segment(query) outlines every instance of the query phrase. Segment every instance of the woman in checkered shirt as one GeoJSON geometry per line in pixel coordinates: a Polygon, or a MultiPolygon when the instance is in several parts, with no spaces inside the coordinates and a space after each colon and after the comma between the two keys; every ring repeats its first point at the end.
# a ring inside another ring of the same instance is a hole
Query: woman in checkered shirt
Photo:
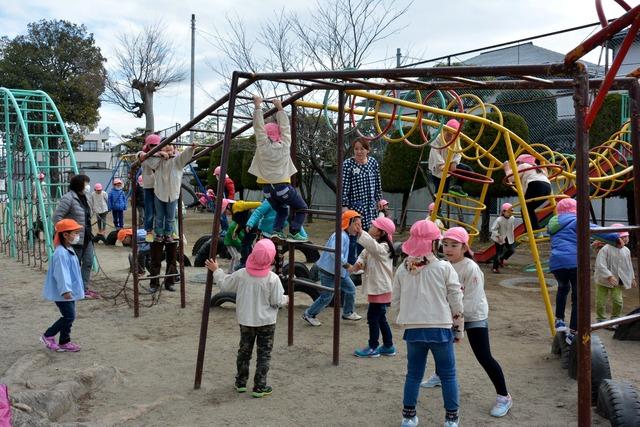
{"type": "Polygon", "coordinates": [[[346,160],[343,165],[343,192],[342,201],[343,211],[350,209],[357,211],[362,215],[362,226],[364,230],[368,230],[371,224],[371,221],[377,217],[377,203],[382,199],[380,171],[379,165],[375,158],[368,156],[370,149],[370,144],[368,140],[361,138],[353,142],[353,146],[354,156],[346,160]]]}

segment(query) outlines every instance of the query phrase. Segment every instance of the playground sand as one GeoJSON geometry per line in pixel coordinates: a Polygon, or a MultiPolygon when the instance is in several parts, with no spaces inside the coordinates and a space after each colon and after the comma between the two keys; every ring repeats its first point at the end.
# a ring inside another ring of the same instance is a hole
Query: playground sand
{"type": "MultiPolygon", "coordinates": [[[[306,295],[296,294],[294,326],[295,345],[287,347],[287,311],[280,311],[269,379],[275,393],[267,398],[253,399],[247,394],[237,394],[234,389],[235,359],[239,337],[233,305],[211,310],[202,386],[198,391],[193,388],[204,285],[195,280],[205,269],[187,268],[187,308],[180,309],[178,293],[162,292],[158,305],[141,308],[141,317],[136,319],[123,298],[83,301],[79,303],[71,337],[83,347],[79,353],[48,353],[37,339],[59,314],[55,306],[40,297],[44,273],[0,255],[0,380],[9,382],[9,394],[50,389],[78,373],[97,367],[114,367],[117,374],[75,402],[56,422],[92,426],[395,426],[399,424],[407,353],[398,328],[392,325],[399,355],[374,359],[358,359],[352,356],[353,349],[366,345],[368,334],[366,320],[342,323],[340,366],[332,366],[332,311],[328,309],[319,316],[323,326],[314,329],[299,318],[310,300],[306,295]]],[[[456,346],[462,425],[486,426],[577,426],[577,385],[560,366],[558,358],[550,353],[551,341],[543,305],[539,292],[501,287],[497,281],[522,276],[521,268],[532,261],[523,246],[500,276],[492,274],[485,264],[486,291],[490,305],[491,344],[495,358],[501,363],[514,404],[510,414],[501,420],[488,416],[495,397],[493,387],[465,341],[456,346]]],[[[613,376],[640,385],[640,371],[637,366],[640,343],[614,341],[610,331],[600,331],[611,365],[613,376]]],[[[115,283],[100,273],[95,277],[95,288],[106,296],[115,295],[127,274],[126,248],[98,246],[97,253],[102,268],[115,283]]],[[[443,422],[441,388],[421,390],[417,412],[426,426],[443,422]]],[[[201,235],[210,232],[210,215],[190,213],[186,222],[190,245],[201,235]]],[[[319,221],[308,228],[317,242],[323,241],[334,225],[319,221]]],[[[625,292],[625,307],[630,310],[638,300],[637,289],[625,292]]],[[[357,312],[366,315],[366,298],[359,292],[357,312]]],[[[608,425],[607,421],[594,414],[593,425],[608,425]]],[[[430,356],[426,373],[434,369],[430,356]]],[[[141,297],[142,304],[149,303],[149,296],[141,297]]],[[[392,308],[389,319],[396,319],[392,308]]]]}

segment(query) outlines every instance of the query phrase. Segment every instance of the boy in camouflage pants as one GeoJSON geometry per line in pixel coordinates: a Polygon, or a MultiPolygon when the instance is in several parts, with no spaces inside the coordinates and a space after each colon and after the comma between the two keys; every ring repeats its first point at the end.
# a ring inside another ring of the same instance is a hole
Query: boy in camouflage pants
{"type": "Polygon", "coordinates": [[[236,292],[236,314],[240,329],[241,338],[237,358],[237,372],[235,384],[237,392],[242,393],[247,391],[247,383],[249,375],[249,368],[254,342],[257,342],[256,371],[254,377],[253,397],[259,398],[272,394],[272,387],[267,384],[267,376],[275,332],[278,308],[287,304],[288,298],[284,293],[284,289],[278,276],[270,270],[275,257],[276,251],[273,241],[266,239],[261,239],[254,247],[246,262],[246,266],[229,275],[220,270],[215,260],[210,259],[205,262],[206,267],[213,272],[213,279],[220,287],[221,292],[236,292]]]}

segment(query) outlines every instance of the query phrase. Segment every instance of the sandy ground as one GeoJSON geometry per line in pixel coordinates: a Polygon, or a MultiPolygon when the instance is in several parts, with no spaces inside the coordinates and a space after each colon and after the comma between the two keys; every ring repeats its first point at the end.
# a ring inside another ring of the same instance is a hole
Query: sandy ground
{"type": "MultiPolygon", "coordinates": [[[[237,394],[234,389],[235,357],[239,336],[233,305],[211,310],[202,388],[193,390],[195,365],[202,306],[204,268],[187,268],[187,308],[180,309],[178,293],[163,292],[157,305],[141,308],[141,317],[136,319],[122,297],[110,299],[122,286],[127,273],[126,248],[98,246],[97,255],[104,272],[95,275],[94,287],[108,298],[80,301],[71,337],[83,347],[81,353],[48,353],[38,342],[38,336],[59,316],[55,305],[40,298],[44,273],[0,255],[0,382],[9,382],[10,393],[50,390],[90,368],[113,367],[110,374],[56,419],[40,425],[205,426],[254,425],[273,426],[396,426],[400,422],[406,351],[399,328],[392,327],[399,352],[397,356],[362,360],[352,356],[353,349],[366,345],[368,334],[366,320],[342,323],[340,366],[332,366],[332,311],[321,313],[322,328],[308,327],[299,317],[311,299],[302,294],[295,297],[295,345],[287,347],[287,311],[280,312],[269,379],[275,393],[266,399],[254,399],[246,394],[237,394]]],[[[495,275],[484,265],[487,279],[486,290],[491,309],[490,320],[493,353],[503,368],[515,404],[508,416],[497,420],[487,414],[496,396],[491,383],[476,361],[466,341],[456,347],[460,391],[461,425],[490,426],[576,426],[577,383],[566,375],[556,356],[550,354],[550,339],[540,293],[525,289],[509,289],[499,285],[499,280],[523,275],[522,266],[531,262],[523,245],[505,274],[495,275]]],[[[640,352],[640,342],[612,341],[610,331],[601,331],[615,378],[624,378],[640,386],[640,371],[636,360],[640,352]]],[[[440,388],[421,391],[417,410],[423,425],[441,425],[444,417],[440,388]]],[[[189,213],[186,232],[191,243],[210,229],[210,215],[189,213]]],[[[320,221],[308,227],[317,242],[323,241],[332,225],[320,221]]],[[[625,309],[631,309],[638,300],[637,289],[625,293],[625,309]]],[[[359,293],[357,311],[366,315],[366,299],[359,293]]],[[[607,421],[594,414],[593,425],[608,425],[607,421]]],[[[150,301],[148,296],[142,296],[143,305],[150,301]]],[[[434,369],[430,359],[428,372],[434,369]]]]}

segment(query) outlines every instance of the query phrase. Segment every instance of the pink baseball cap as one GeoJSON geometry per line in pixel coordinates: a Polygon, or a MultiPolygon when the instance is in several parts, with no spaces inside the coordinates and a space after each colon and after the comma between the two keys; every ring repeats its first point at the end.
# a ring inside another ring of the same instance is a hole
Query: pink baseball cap
{"type": "Polygon", "coordinates": [[[41,172],[38,175],[38,179],[40,180],[44,180],[45,178],[45,174],[41,172]]]}
{"type": "Polygon", "coordinates": [[[529,154],[523,154],[517,157],[516,161],[519,163],[525,163],[533,165],[537,164],[536,163],[536,159],[533,155],[529,154]]]}
{"type": "Polygon", "coordinates": [[[444,233],[443,239],[450,239],[463,244],[467,246],[467,250],[472,257],[473,253],[468,245],[469,239],[469,235],[467,231],[462,227],[453,227],[449,229],[444,233]]]}
{"type": "Polygon", "coordinates": [[[94,187],[94,190],[99,191],[100,191],[104,188],[103,187],[101,183],[96,183],[94,187]]]}
{"type": "Polygon", "coordinates": [[[576,214],[577,212],[577,203],[575,199],[569,198],[565,198],[560,200],[557,204],[557,210],[558,214],[562,214],[569,213],[576,214]]]}
{"type": "Polygon", "coordinates": [[[113,181],[113,185],[116,186],[114,185],[122,184],[122,180],[118,178],[116,178],[113,181]]]}
{"type": "MultiPolygon", "coordinates": [[[[629,232],[627,231],[622,231],[618,233],[618,235],[620,238],[629,236],[629,232]]],[[[620,223],[615,223],[610,225],[613,227],[625,227],[625,225],[620,223]]]]}
{"type": "Polygon", "coordinates": [[[235,200],[225,198],[225,199],[222,200],[222,212],[224,212],[227,208],[229,204],[235,203],[235,200]]]}
{"type": "Polygon", "coordinates": [[[246,266],[246,270],[251,276],[258,277],[264,277],[268,275],[271,270],[271,266],[275,258],[276,250],[274,243],[269,239],[262,239],[256,243],[251,253],[247,259],[246,266]]]}
{"type": "Polygon", "coordinates": [[[279,130],[279,125],[276,123],[270,122],[272,123],[266,123],[264,127],[266,132],[269,139],[275,142],[280,142],[281,138],[280,129],[279,130]]]}
{"type": "Polygon", "coordinates": [[[507,202],[501,206],[501,211],[510,210],[513,208],[512,204],[507,202]]]}
{"type": "Polygon", "coordinates": [[[385,199],[381,199],[378,203],[382,208],[382,206],[386,206],[390,203],[385,199]]]}
{"type": "Polygon", "coordinates": [[[458,130],[460,126],[460,123],[455,119],[449,119],[451,120],[447,121],[446,126],[458,130]]]}
{"type": "Polygon", "coordinates": [[[432,253],[432,241],[440,239],[440,231],[436,224],[429,220],[420,220],[413,224],[410,230],[410,238],[402,244],[402,248],[403,252],[410,256],[418,257],[425,256],[432,253]]]}
{"type": "Polygon", "coordinates": [[[139,185],[143,185],[143,179],[142,175],[139,175],[137,181],[139,185]]]}
{"type": "Polygon", "coordinates": [[[385,232],[389,236],[389,240],[393,243],[393,234],[396,229],[395,225],[392,220],[386,217],[380,217],[372,220],[372,225],[381,230],[385,232]]]}
{"type": "Polygon", "coordinates": [[[161,138],[159,135],[155,134],[151,134],[147,136],[146,136],[144,141],[143,150],[145,152],[149,152],[152,148],[156,146],[161,142],[161,138]]]}
{"type": "Polygon", "coordinates": [[[428,211],[432,211],[433,210],[435,206],[435,202],[431,202],[428,206],[428,211]]]}
{"type": "Polygon", "coordinates": [[[213,174],[216,176],[219,176],[220,175],[221,167],[219,166],[217,166],[214,170],[213,174]]]}

